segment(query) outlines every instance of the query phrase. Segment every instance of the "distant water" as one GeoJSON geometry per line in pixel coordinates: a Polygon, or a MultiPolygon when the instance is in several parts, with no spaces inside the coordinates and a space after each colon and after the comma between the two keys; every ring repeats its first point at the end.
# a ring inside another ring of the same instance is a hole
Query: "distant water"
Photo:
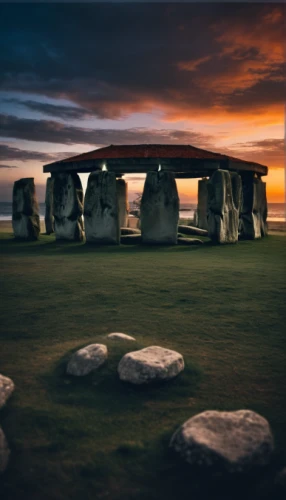
{"type": "MultiPolygon", "coordinates": [[[[268,203],[268,220],[277,222],[281,221],[285,221],[285,203],[268,203]]],[[[12,220],[12,202],[0,202],[0,221],[7,221],[12,220]]],[[[196,204],[182,204],[180,208],[180,218],[194,218],[194,212],[196,208],[196,204]]],[[[40,219],[43,220],[45,213],[45,203],[39,203],[40,219]]]]}

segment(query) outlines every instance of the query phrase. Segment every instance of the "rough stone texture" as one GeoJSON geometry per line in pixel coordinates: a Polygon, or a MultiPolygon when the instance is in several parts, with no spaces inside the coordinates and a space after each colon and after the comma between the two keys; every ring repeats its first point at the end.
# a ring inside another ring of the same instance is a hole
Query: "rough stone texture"
{"type": "Polygon", "coordinates": [[[128,219],[128,226],[129,228],[133,228],[134,229],[139,228],[140,224],[140,219],[137,217],[133,216],[129,216],[128,219]]]}
{"type": "Polygon", "coordinates": [[[83,223],[82,219],[83,205],[83,192],[81,182],[77,173],[59,173],[54,176],[53,205],[54,220],[56,239],[59,240],[82,241],[83,237],[83,223]]]}
{"type": "Polygon", "coordinates": [[[67,373],[71,375],[80,376],[86,375],[100,367],[107,359],[108,355],[107,347],[102,344],[91,344],[79,350],[73,354],[67,366],[67,373]]]}
{"type": "Polygon", "coordinates": [[[123,333],[115,332],[116,333],[111,333],[107,335],[108,338],[116,340],[126,340],[133,341],[137,340],[133,337],[123,333]]]}
{"type": "Polygon", "coordinates": [[[53,204],[53,198],[54,182],[54,178],[50,176],[47,180],[46,185],[45,206],[45,220],[46,234],[50,234],[54,232],[54,225],[53,204]]]}
{"type": "Polygon", "coordinates": [[[117,179],[116,182],[117,195],[118,201],[119,219],[119,223],[120,227],[126,227],[128,224],[128,214],[129,210],[128,195],[128,185],[125,180],[121,179],[117,179]]]}
{"type": "Polygon", "coordinates": [[[11,379],[0,374],[0,408],[2,408],[14,390],[15,388],[14,382],[11,379]]]}
{"type": "Polygon", "coordinates": [[[190,245],[188,246],[195,245],[199,245],[203,244],[203,241],[197,238],[186,238],[179,236],[178,237],[178,245],[190,245]]]}
{"type": "Polygon", "coordinates": [[[208,183],[208,235],[212,240],[213,242],[221,244],[236,243],[238,240],[239,214],[238,210],[235,205],[233,200],[233,196],[231,176],[229,171],[221,170],[217,170],[213,174],[208,183]]]}
{"type": "Polygon", "coordinates": [[[139,244],[143,241],[142,240],[141,234],[131,234],[129,235],[122,235],[120,239],[120,242],[123,244],[139,244]]]}
{"type": "Polygon", "coordinates": [[[141,350],[128,353],[122,358],[118,366],[118,371],[120,379],[137,385],[150,383],[162,380],[168,380],[173,378],[179,374],[184,368],[184,361],[182,355],[175,351],[156,346],[151,346],[141,350]]]}
{"type": "Polygon", "coordinates": [[[233,412],[206,411],[195,416],[186,421],[174,434],[171,439],[170,446],[182,456],[188,463],[211,467],[222,472],[247,472],[254,467],[268,465],[273,449],[273,437],[268,422],[255,412],[248,410],[241,410],[233,412]]]}
{"type": "Polygon", "coordinates": [[[204,236],[208,236],[208,231],[203,229],[196,227],[184,225],[179,225],[178,228],[178,232],[183,233],[181,234],[193,235],[204,236]]]}
{"type": "Polygon", "coordinates": [[[141,235],[141,231],[138,229],[126,227],[121,227],[121,235],[130,235],[137,234],[141,235]]]}
{"type": "Polygon", "coordinates": [[[30,240],[36,240],[39,238],[40,230],[40,226],[39,209],[36,194],[34,180],[33,178],[22,178],[14,183],[13,194],[13,205],[12,224],[15,238],[30,240]]]}
{"type": "Polygon", "coordinates": [[[120,232],[116,177],[113,172],[101,171],[91,172],[89,178],[85,198],[84,209],[85,225],[86,241],[98,244],[119,244],[120,240],[120,232]]]}
{"type": "Polygon", "coordinates": [[[151,244],[177,244],[177,235],[179,215],[179,200],[176,183],[174,176],[171,172],[160,171],[158,172],[148,172],[146,178],[141,203],[141,221],[142,243],[151,244]]]}
{"type": "Polygon", "coordinates": [[[240,237],[244,239],[256,239],[266,235],[268,231],[267,222],[267,208],[266,185],[264,182],[259,179],[253,178],[253,175],[249,174],[245,174],[243,177],[243,182],[242,186],[243,190],[243,203],[240,216],[240,237]]]}
{"type": "Polygon", "coordinates": [[[0,428],[0,473],[4,472],[8,464],[10,452],[4,433],[1,427],[0,428]]]}
{"type": "Polygon", "coordinates": [[[198,181],[198,202],[196,214],[196,223],[198,227],[199,228],[207,230],[208,228],[207,216],[208,202],[208,192],[207,185],[208,181],[207,179],[203,179],[198,181]]]}

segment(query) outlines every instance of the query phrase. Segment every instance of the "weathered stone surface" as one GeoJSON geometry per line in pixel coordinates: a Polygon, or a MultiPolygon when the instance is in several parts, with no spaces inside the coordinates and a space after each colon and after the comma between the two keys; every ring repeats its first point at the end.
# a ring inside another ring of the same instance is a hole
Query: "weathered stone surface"
{"type": "Polygon", "coordinates": [[[196,227],[184,225],[179,225],[178,228],[178,232],[182,233],[183,234],[191,235],[204,236],[208,236],[208,232],[207,230],[196,227]]]}
{"type": "Polygon", "coordinates": [[[2,408],[14,390],[15,388],[14,382],[11,379],[0,374],[0,408],[2,408]]]}
{"type": "Polygon", "coordinates": [[[46,185],[45,206],[45,220],[46,234],[50,234],[54,232],[54,225],[53,204],[53,200],[54,182],[54,178],[50,176],[47,180],[46,185]]]}
{"type": "Polygon", "coordinates": [[[117,179],[116,181],[117,197],[118,201],[119,219],[119,223],[120,227],[126,227],[128,223],[128,214],[129,210],[128,195],[128,185],[125,180],[121,179],[117,179]]]}
{"type": "Polygon", "coordinates": [[[195,245],[199,245],[203,244],[203,241],[197,238],[186,238],[179,236],[178,237],[178,245],[190,245],[188,246],[195,245]]]}
{"type": "Polygon", "coordinates": [[[24,178],[14,182],[13,195],[13,205],[12,224],[15,238],[30,240],[37,240],[40,233],[40,223],[38,202],[37,200],[34,182],[34,178],[24,178]]]}
{"type": "Polygon", "coordinates": [[[253,178],[252,174],[248,173],[243,176],[243,203],[240,216],[240,237],[244,239],[256,239],[266,235],[268,231],[267,224],[267,208],[266,185],[264,182],[259,179],[253,178]]]}
{"type": "Polygon", "coordinates": [[[260,220],[261,236],[263,237],[267,235],[268,233],[267,215],[268,215],[267,199],[266,190],[266,183],[258,179],[257,179],[258,201],[258,209],[260,220]]]}
{"type": "Polygon", "coordinates": [[[141,224],[140,221],[141,220],[137,217],[128,215],[128,226],[129,228],[138,229],[141,224]]]}
{"type": "Polygon", "coordinates": [[[116,333],[111,333],[106,336],[110,339],[119,340],[126,340],[133,341],[137,340],[133,337],[123,333],[115,332],[116,333]]]}
{"type": "Polygon", "coordinates": [[[83,205],[83,192],[81,182],[77,173],[60,173],[54,175],[53,206],[55,232],[57,240],[82,241],[83,237],[83,223],[82,219],[83,205]]]}
{"type": "Polygon", "coordinates": [[[173,378],[179,374],[184,368],[184,361],[182,355],[175,351],[156,346],[151,346],[140,350],[128,353],[122,358],[118,366],[118,371],[120,379],[137,385],[150,383],[162,380],[168,380],[173,378]]]}
{"type": "Polygon", "coordinates": [[[72,356],[67,366],[67,373],[71,375],[80,376],[86,375],[100,367],[107,359],[108,355],[107,347],[102,344],[91,344],[75,352],[72,356]]]}
{"type": "Polygon", "coordinates": [[[10,452],[6,438],[3,431],[1,427],[0,428],[0,473],[4,472],[8,464],[10,453],[10,452]]]}
{"type": "Polygon", "coordinates": [[[84,210],[85,223],[86,241],[98,244],[119,244],[120,240],[120,230],[116,182],[116,177],[113,172],[99,171],[90,173],[85,197],[84,210]]]}
{"type": "Polygon", "coordinates": [[[238,241],[239,213],[234,203],[233,198],[231,175],[229,171],[222,170],[218,170],[214,172],[207,185],[208,189],[208,236],[211,238],[213,242],[222,244],[235,243],[238,241]]]}
{"type": "Polygon", "coordinates": [[[199,228],[207,230],[208,228],[207,216],[208,204],[208,191],[207,186],[208,180],[206,179],[202,179],[198,181],[198,203],[196,213],[196,223],[198,227],[199,228]]]}
{"type": "Polygon", "coordinates": [[[130,235],[137,234],[141,235],[141,231],[139,229],[126,227],[121,227],[121,235],[130,235]]]}
{"type": "Polygon", "coordinates": [[[179,215],[179,200],[176,183],[174,176],[171,172],[160,171],[158,172],[148,172],[146,178],[141,203],[141,221],[142,243],[151,244],[177,244],[177,235],[179,215]]]}
{"type": "Polygon", "coordinates": [[[139,244],[143,241],[142,240],[141,234],[131,234],[129,235],[122,235],[120,239],[120,242],[123,244],[139,244]]]}
{"type": "Polygon", "coordinates": [[[206,411],[195,416],[186,421],[172,436],[170,446],[176,451],[189,463],[214,468],[223,472],[247,472],[254,467],[263,466],[269,462],[273,448],[273,437],[267,420],[251,410],[242,410],[232,412],[206,411]]]}

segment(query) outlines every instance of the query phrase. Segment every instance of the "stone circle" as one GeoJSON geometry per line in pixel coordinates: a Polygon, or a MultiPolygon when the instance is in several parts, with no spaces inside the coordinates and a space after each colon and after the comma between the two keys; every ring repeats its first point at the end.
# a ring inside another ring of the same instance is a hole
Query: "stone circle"
{"type": "Polygon", "coordinates": [[[86,375],[100,367],[107,359],[108,355],[107,347],[102,344],[91,344],[75,352],[72,356],[67,366],[67,373],[71,375],[80,376],[86,375]]]}
{"type": "Polygon", "coordinates": [[[235,412],[206,411],[195,416],[186,421],[172,436],[170,445],[186,462],[212,468],[221,472],[240,473],[247,472],[254,467],[268,465],[274,445],[271,430],[267,420],[255,412],[248,410],[240,410],[235,412]]]}
{"type": "Polygon", "coordinates": [[[146,384],[162,380],[168,380],[173,378],[179,374],[184,368],[184,360],[181,354],[175,351],[157,346],[151,346],[146,348],[128,353],[120,360],[118,367],[118,371],[120,379],[137,385],[146,384]]]}
{"type": "Polygon", "coordinates": [[[14,390],[15,386],[12,380],[11,379],[0,374],[0,408],[2,408],[6,402],[7,400],[11,395],[14,390]]]}

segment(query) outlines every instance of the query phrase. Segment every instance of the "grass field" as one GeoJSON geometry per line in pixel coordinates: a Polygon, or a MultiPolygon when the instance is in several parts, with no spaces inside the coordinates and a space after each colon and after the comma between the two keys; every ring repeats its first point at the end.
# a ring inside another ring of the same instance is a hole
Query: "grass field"
{"type": "Polygon", "coordinates": [[[242,241],[233,246],[159,247],[124,246],[95,248],[89,245],[56,243],[53,236],[41,236],[40,242],[16,243],[9,233],[2,233],[1,248],[2,256],[0,372],[14,380],[17,389],[0,415],[0,421],[12,450],[10,466],[2,477],[2,500],[136,499],[158,500],[216,498],[272,498],[274,468],[286,464],[285,339],[285,289],[286,237],[282,232],[257,241],[242,241]],[[258,479],[235,483],[204,481],[197,471],[187,469],[169,450],[168,444],[173,431],[188,418],[207,409],[231,410],[248,408],[258,412],[269,420],[275,437],[276,451],[272,466],[258,479]],[[177,350],[184,355],[186,369],[175,381],[153,388],[134,388],[119,381],[115,370],[123,353],[149,345],[158,345],[177,350]],[[109,360],[97,373],[76,380],[65,374],[66,362],[72,352],[82,346],[96,342],[108,344],[109,360]],[[106,341],[105,335],[116,330],[136,337],[137,343],[106,341]]]}

